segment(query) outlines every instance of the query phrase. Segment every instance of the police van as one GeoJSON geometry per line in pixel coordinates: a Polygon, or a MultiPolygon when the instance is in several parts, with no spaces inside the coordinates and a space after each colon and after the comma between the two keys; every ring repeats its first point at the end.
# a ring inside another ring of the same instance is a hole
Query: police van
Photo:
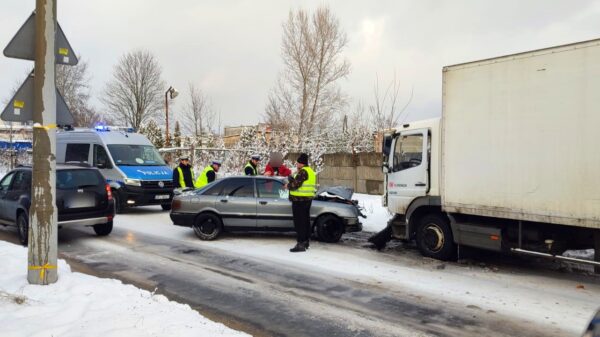
{"type": "Polygon", "coordinates": [[[112,190],[116,212],[120,213],[127,207],[146,205],[161,205],[164,210],[170,210],[173,191],[172,172],[151,142],[143,135],[136,133],[130,128],[117,128],[105,126],[98,126],[93,129],[80,129],[62,130],[57,133],[57,163],[83,162],[99,169],[106,179],[112,190]]]}

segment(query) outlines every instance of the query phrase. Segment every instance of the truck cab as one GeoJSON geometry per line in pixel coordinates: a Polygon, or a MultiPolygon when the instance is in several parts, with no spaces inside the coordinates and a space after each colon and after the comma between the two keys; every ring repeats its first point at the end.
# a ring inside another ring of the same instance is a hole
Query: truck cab
{"type": "Polygon", "coordinates": [[[127,207],[146,205],[161,205],[164,210],[170,210],[173,191],[172,172],[151,142],[143,135],[134,132],[129,128],[116,128],[104,126],[98,126],[93,129],[78,129],[61,131],[57,133],[57,163],[87,163],[99,169],[111,187],[115,203],[115,212],[120,213],[127,207]]]}

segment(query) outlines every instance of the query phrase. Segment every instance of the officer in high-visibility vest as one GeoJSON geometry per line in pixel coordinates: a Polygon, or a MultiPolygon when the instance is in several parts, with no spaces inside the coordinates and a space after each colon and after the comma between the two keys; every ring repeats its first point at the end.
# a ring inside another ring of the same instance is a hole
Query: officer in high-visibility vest
{"type": "Polygon", "coordinates": [[[297,172],[293,177],[289,177],[290,181],[286,186],[290,192],[289,198],[292,203],[292,209],[294,225],[297,235],[297,244],[289,252],[305,252],[309,247],[309,239],[311,234],[310,211],[312,201],[316,194],[317,190],[317,178],[315,173],[308,165],[308,155],[302,152],[296,162],[297,172]]]}
{"type": "Polygon", "coordinates": [[[213,160],[211,164],[211,165],[205,167],[204,169],[196,181],[195,186],[197,188],[201,188],[208,184],[216,180],[216,174],[219,170],[221,166],[221,162],[217,160],[213,160]]]}
{"type": "Polygon", "coordinates": [[[254,176],[258,175],[258,168],[257,168],[259,161],[260,163],[261,157],[258,155],[252,155],[251,158],[245,166],[244,169],[244,174],[248,176],[254,176]]]}
{"type": "Polygon", "coordinates": [[[173,181],[175,188],[194,188],[194,174],[191,166],[189,161],[189,157],[185,156],[181,156],[179,159],[179,164],[173,171],[173,181]]]}

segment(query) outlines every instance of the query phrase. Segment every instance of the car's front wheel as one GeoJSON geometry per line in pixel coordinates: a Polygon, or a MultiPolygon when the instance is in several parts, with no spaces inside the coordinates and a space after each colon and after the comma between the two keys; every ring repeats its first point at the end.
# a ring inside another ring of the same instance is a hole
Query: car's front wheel
{"type": "Polygon", "coordinates": [[[316,226],[317,238],[322,241],[330,243],[334,243],[338,242],[341,238],[344,231],[344,225],[342,219],[336,216],[331,214],[327,214],[320,217],[316,220],[316,226]]]}
{"type": "Polygon", "coordinates": [[[195,220],[193,225],[193,229],[196,235],[202,240],[213,240],[217,238],[221,233],[223,228],[222,223],[220,219],[217,215],[210,213],[202,213],[197,216],[195,220]]]}
{"type": "Polygon", "coordinates": [[[98,236],[105,236],[109,235],[112,231],[113,227],[113,221],[110,221],[104,224],[98,224],[93,226],[93,228],[95,232],[98,236]]]}
{"type": "Polygon", "coordinates": [[[19,213],[19,214],[17,218],[17,226],[19,238],[20,243],[25,246],[27,246],[28,242],[28,225],[29,227],[28,220],[28,216],[23,212],[19,213]]]}

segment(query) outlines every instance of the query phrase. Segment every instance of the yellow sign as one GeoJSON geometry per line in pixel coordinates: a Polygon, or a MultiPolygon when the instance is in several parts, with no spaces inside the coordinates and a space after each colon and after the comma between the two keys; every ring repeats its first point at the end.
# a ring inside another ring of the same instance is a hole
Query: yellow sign
{"type": "Polygon", "coordinates": [[[61,55],[65,55],[65,56],[69,54],[69,52],[68,48],[59,48],[59,54],[61,55]]]}
{"type": "Polygon", "coordinates": [[[23,101],[15,100],[13,105],[15,109],[16,108],[20,109],[24,108],[25,102],[23,101]]]}

